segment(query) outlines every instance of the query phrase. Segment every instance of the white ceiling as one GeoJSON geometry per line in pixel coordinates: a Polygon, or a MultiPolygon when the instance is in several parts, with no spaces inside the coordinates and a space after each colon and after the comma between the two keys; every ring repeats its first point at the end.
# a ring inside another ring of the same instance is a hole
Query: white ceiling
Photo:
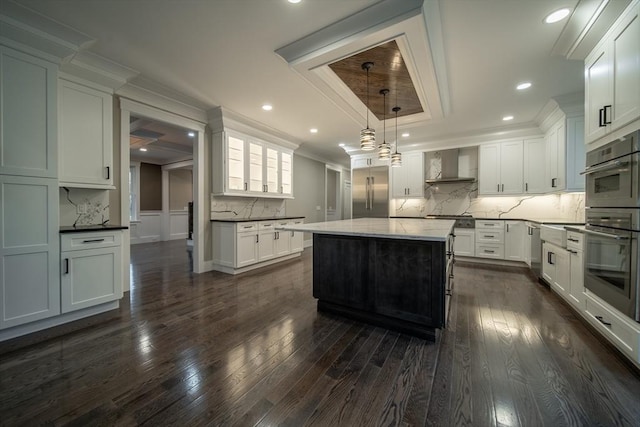
{"type": "MultiPolygon", "coordinates": [[[[348,163],[348,157],[338,145],[342,142],[356,148],[360,129],[364,125],[337,108],[334,102],[293,69],[274,51],[378,2],[374,0],[303,0],[298,5],[282,0],[147,0],[125,1],[90,0],[16,0],[21,4],[97,39],[87,50],[139,72],[137,80],[149,80],[187,95],[205,109],[221,106],[284,134],[303,149],[338,163],[348,163]],[[275,106],[271,112],[262,111],[261,105],[267,102],[275,106]],[[320,129],[316,135],[308,131],[313,127],[320,129]]],[[[548,13],[564,6],[575,7],[579,0],[439,0],[439,8],[443,50],[450,109],[443,118],[418,122],[402,128],[412,136],[399,142],[401,151],[415,144],[532,125],[537,115],[550,98],[583,90],[583,65],[581,60],[569,60],[551,55],[567,21],[546,25],[542,20],[548,13]],[[515,84],[525,80],[533,81],[533,88],[523,92],[515,92],[515,84]],[[506,128],[501,118],[507,113],[516,117],[506,128]]]]}

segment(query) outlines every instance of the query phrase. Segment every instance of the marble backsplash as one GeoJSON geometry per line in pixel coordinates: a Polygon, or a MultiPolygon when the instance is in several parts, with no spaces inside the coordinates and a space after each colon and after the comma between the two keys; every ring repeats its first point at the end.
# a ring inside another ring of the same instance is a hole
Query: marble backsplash
{"type": "Polygon", "coordinates": [[[109,220],[109,194],[108,190],[103,190],[61,187],[59,196],[60,202],[59,221],[61,226],[87,225],[106,224],[109,220]]]}
{"type": "Polygon", "coordinates": [[[448,184],[430,188],[426,191],[424,199],[395,199],[391,201],[390,210],[392,216],[409,216],[422,217],[428,215],[471,215],[478,218],[522,218],[536,220],[548,220],[552,219],[565,220],[569,222],[584,222],[585,193],[574,193],[509,197],[477,197],[477,183],[467,183],[465,184],[448,184]]]}
{"type": "Polygon", "coordinates": [[[281,199],[250,198],[242,197],[223,197],[211,196],[211,219],[246,218],[278,217],[285,216],[285,201],[281,199]]]}

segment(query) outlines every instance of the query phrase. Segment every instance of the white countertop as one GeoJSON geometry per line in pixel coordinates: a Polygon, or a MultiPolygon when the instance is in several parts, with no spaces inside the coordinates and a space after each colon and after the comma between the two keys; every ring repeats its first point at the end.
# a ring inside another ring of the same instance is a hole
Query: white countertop
{"type": "Polygon", "coordinates": [[[455,220],[432,219],[386,218],[359,218],[355,219],[283,226],[277,226],[275,230],[299,231],[323,234],[344,235],[351,235],[355,236],[434,241],[446,241],[447,237],[452,231],[455,220]]]}

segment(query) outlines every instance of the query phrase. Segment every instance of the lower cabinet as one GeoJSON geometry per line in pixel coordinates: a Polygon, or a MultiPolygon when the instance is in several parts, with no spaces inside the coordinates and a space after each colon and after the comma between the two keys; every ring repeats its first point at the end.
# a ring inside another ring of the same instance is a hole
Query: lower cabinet
{"type": "Polygon", "coordinates": [[[516,261],[526,261],[525,251],[526,231],[526,226],[524,221],[505,221],[505,232],[504,236],[505,256],[505,260],[516,261]]]}
{"type": "Polygon", "coordinates": [[[212,226],[213,256],[214,269],[232,274],[249,269],[253,266],[259,267],[261,263],[278,260],[303,251],[303,232],[280,231],[275,229],[277,225],[303,224],[302,218],[294,220],[271,220],[246,222],[220,221],[213,221],[212,226]]]}
{"type": "Polygon", "coordinates": [[[456,256],[468,256],[472,257],[475,256],[475,230],[473,229],[456,228],[454,231],[455,236],[454,247],[454,252],[456,256]]]}
{"type": "Polygon", "coordinates": [[[583,245],[583,236],[581,233],[569,231],[567,234],[567,250],[569,254],[570,275],[569,284],[566,296],[568,301],[581,311],[585,308],[584,266],[583,245]]]}
{"type": "Polygon", "coordinates": [[[550,243],[546,242],[543,245],[542,275],[544,280],[548,283],[553,290],[565,298],[567,298],[570,282],[569,252],[565,249],[550,243]]]}
{"type": "Polygon", "coordinates": [[[476,220],[475,223],[476,228],[475,233],[475,256],[483,258],[504,259],[504,220],[476,220]]]}
{"type": "Polygon", "coordinates": [[[116,300],[122,298],[123,294],[121,269],[122,269],[121,253],[122,231],[106,231],[104,232],[90,232],[62,234],[60,242],[61,248],[61,312],[65,313],[116,300]]]}

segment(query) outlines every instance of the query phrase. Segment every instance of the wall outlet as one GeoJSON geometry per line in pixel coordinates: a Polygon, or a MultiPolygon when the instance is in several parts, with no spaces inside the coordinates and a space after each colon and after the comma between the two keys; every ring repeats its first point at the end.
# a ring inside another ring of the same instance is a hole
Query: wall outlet
{"type": "Polygon", "coordinates": [[[319,206],[316,206],[316,210],[319,211],[321,211],[321,206],[317,205],[319,206]]]}
{"type": "Polygon", "coordinates": [[[87,212],[87,205],[86,203],[83,203],[76,205],[77,210],[77,214],[86,214],[87,212]]]}

